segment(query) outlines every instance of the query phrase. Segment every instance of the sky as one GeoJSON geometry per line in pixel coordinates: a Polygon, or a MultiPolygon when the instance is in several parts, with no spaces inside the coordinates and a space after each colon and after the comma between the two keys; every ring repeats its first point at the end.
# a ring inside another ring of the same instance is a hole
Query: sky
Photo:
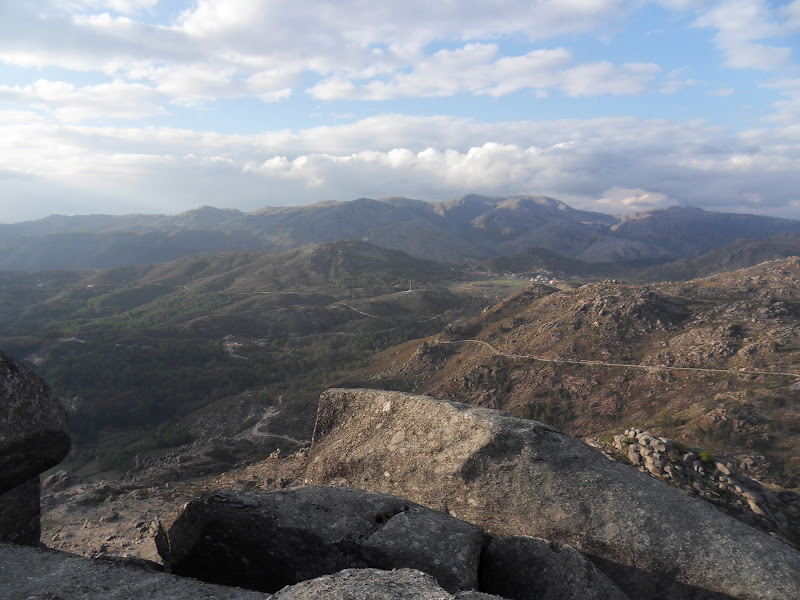
{"type": "Polygon", "coordinates": [[[616,214],[681,205],[800,219],[800,0],[438,0],[304,2],[277,0],[0,0],[0,224],[36,219],[49,215],[154,213],[173,214],[205,205],[251,211],[266,206],[290,206],[320,201],[401,196],[437,202],[470,193],[494,196],[525,194],[552,196],[578,208],[616,214]]]}

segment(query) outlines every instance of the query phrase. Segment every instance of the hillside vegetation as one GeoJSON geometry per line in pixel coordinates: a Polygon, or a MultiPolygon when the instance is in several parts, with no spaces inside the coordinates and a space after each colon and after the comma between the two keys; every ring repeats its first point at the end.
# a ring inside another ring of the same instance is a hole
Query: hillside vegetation
{"type": "MultiPolygon", "coordinates": [[[[402,252],[379,248],[364,242],[337,242],[280,252],[238,252],[180,259],[174,262],[142,267],[127,267],[88,273],[0,274],[0,307],[5,317],[0,345],[8,352],[31,363],[72,408],[71,428],[76,440],[74,456],[92,457],[104,440],[121,440],[130,445],[132,437],[114,437],[113,432],[137,432],[153,436],[151,446],[190,442],[192,432],[176,430],[178,420],[202,408],[231,397],[242,397],[261,406],[261,414],[280,402],[282,411],[312,415],[278,434],[309,437],[316,395],[325,383],[336,379],[340,371],[361,367],[374,353],[409,339],[432,334],[451,321],[475,313],[488,302],[482,296],[450,291],[443,283],[463,278],[463,271],[450,265],[414,258],[402,252]]],[[[118,442],[110,442],[105,465],[121,467],[135,452],[119,454],[118,442]]]]}

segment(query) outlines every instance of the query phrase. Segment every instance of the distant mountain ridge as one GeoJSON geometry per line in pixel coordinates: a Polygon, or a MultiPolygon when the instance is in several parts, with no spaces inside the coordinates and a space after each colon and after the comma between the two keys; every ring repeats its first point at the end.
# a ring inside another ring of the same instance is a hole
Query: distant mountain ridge
{"type": "Polygon", "coordinates": [[[634,282],[682,281],[728,271],[751,267],[763,262],[800,255],[800,234],[782,233],[762,239],[738,239],[726,245],[712,249],[692,258],[685,258],[667,262],[655,259],[608,262],[589,262],[572,259],[543,248],[532,247],[514,256],[499,256],[473,265],[476,270],[500,274],[511,273],[528,277],[544,273],[553,273],[592,279],[605,278],[617,278],[634,282]]]}
{"type": "Polygon", "coordinates": [[[619,216],[574,209],[556,199],[540,196],[491,197],[468,195],[450,201],[434,203],[399,197],[324,202],[296,207],[267,207],[250,213],[206,206],[176,215],[96,215],[68,217],[55,215],[37,221],[0,225],[0,270],[94,269],[162,262],[186,256],[238,250],[286,250],[310,244],[349,240],[359,240],[433,260],[469,264],[498,256],[512,256],[537,247],[571,259],[592,263],[690,258],[739,239],[760,239],[782,233],[800,234],[800,221],[753,215],[708,212],[698,208],[677,207],[619,216]]]}

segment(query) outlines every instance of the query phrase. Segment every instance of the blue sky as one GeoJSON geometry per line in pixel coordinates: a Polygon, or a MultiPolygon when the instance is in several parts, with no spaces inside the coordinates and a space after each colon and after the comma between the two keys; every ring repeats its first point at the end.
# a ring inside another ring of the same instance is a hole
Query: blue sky
{"type": "Polygon", "coordinates": [[[540,194],[554,196],[577,208],[620,213],[677,205],[800,218],[800,0],[506,0],[419,2],[290,2],[282,0],[43,0],[0,3],[0,223],[61,214],[176,213],[203,205],[253,210],[265,206],[400,195],[427,200],[445,200],[471,192],[489,195],[540,194]]]}

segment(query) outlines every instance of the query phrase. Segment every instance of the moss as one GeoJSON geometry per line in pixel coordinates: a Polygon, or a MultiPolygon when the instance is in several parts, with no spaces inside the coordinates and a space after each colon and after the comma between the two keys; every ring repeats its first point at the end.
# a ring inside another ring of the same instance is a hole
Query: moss
{"type": "Polygon", "coordinates": [[[705,468],[713,468],[715,461],[713,454],[710,451],[704,450],[699,453],[700,460],[703,464],[705,468]]]}

